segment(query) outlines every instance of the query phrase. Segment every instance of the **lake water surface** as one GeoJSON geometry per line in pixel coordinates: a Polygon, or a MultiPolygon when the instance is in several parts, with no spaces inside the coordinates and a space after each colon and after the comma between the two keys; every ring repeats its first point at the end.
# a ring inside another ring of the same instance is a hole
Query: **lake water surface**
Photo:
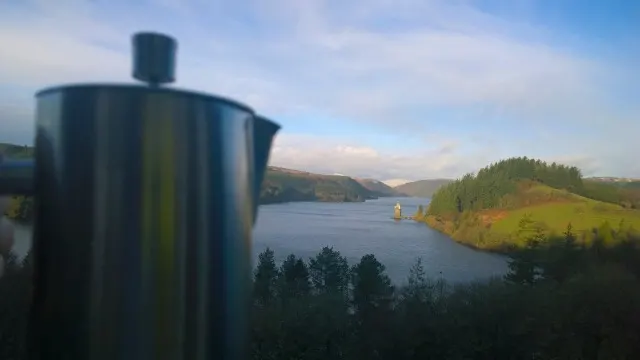
{"type": "Polygon", "coordinates": [[[442,277],[452,282],[465,281],[503,275],[507,269],[506,259],[499,255],[476,251],[455,242],[446,236],[428,227],[424,224],[408,220],[397,221],[392,219],[394,205],[400,200],[405,215],[413,215],[420,204],[428,205],[429,199],[409,198],[382,198],[361,203],[291,203],[261,206],[254,234],[254,256],[268,247],[275,251],[276,260],[282,261],[290,252],[308,259],[318,253],[323,246],[330,246],[337,250],[353,264],[366,254],[374,254],[378,260],[386,266],[388,274],[395,283],[404,282],[409,274],[409,270],[417,257],[421,257],[426,271],[432,277],[442,277]]]}
{"type": "MultiPolygon", "coordinates": [[[[409,198],[382,198],[361,203],[329,203],[305,202],[267,205],[261,206],[254,234],[253,256],[255,262],[258,254],[268,247],[275,251],[276,260],[280,262],[291,253],[306,259],[315,255],[325,246],[332,247],[348,259],[351,264],[356,263],[363,255],[374,254],[378,260],[386,266],[388,274],[395,283],[405,282],[410,268],[417,257],[421,257],[427,274],[435,278],[441,277],[452,282],[480,279],[503,275],[507,269],[506,259],[502,256],[476,251],[456,243],[444,235],[422,224],[409,220],[396,221],[392,219],[395,202],[400,201],[405,215],[412,215],[420,204],[427,205],[429,199],[409,198]]],[[[24,255],[30,246],[31,231],[29,227],[21,226],[17,229],[15,249],[19,255],[24,255]]]]}

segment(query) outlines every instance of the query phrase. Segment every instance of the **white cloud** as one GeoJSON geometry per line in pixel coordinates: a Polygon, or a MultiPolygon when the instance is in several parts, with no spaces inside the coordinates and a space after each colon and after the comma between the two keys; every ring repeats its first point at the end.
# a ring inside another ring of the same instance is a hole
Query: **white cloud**
{"type": "Polygon", "coordinates": [[[401,179],[412,181],[426,178],[447,177],[456,177],[463,173],[477,170],[477,163],[487,163],[492,159],[490,147],[478,152],[473,156],[466,156],[460,151],[451,149],[451,144],[445,144],[441,146],[413,153],[382,152],[367,146],[355,143],[345,145],[337,140],[328,140],[314,135],[292,135],[282,134],[277,136],[271,154],[270,162],[272,165],[327,174],[338,173],[356,177],[371,178],[382,180],[401,179]]]}
{"type": "MultiPolygon", "coordinates": [[[[513,153],[513,142],[520,146],[518,153],[535,153],[556,146],[590,169],[613,172],[640,171],[632,159],[637,148],[634,137],[640,132],[637,105],[623,110],[612,106],[612,87],[622,84],[633,90],[620,68],[574,52],[564,43],[561,34],[525,23],[506,20],[477,10],[472,0],[381,0],[344,2],[335,0],[247,0],[235,2],[192,0],[152,0],[145,3],[113,1],[107,9],[90,0],[25,1],[22,7],[0,4],[0,47],[6,51],[0,57],[0,88],[10,85],[22,89],[21,95],[0,98],[0,126],[13,128],[2,136],[23,136],[31,127],[31,109],[21,109],[22,104],[30,103],[33,90],[47,85],[81,81],[121,81],[130,79],[129,35],[138,30],[156,29],[179,37],[178,86],[222,94],[245,101],[272,118],[318,114],[340,118],[389,133],[429,132],[434,122],[446,122],[451,132],[447,136],[449,143],[408,155],[382,151],[379,147],[328,137],[288,134],[285,126],[274,150],[273,162],[290,167],[388,179],[417,179],[426,177],[453,176],[485,166],[487,161],[513,153]],[[511,139],[511,153],[504,144],[506,122],[518,121],[525,135],[551,133],[518,142],[511,139]],[[466,117],[444,119],[434,118],[437,109],[464,110],[466,117]],[[478,123],[484,124],[484,133],[470,134],[467,129],[478,123]],[[615,137],[615,149],[608,143],[615,137]]],[[[523,2],[522,10],[533,4],[529,1],[523,2]]]]}
{"type": "MultiPolygon", "coordinates": [[[[491,163],[505,158],[504,151],[498,144],[486,144],[480,147],[474,148],[472,152],[466,151],[456,143],[446,139],[440,141],[422,151],[404,153],[395,151],[382,152],[352,140],[348,145],[343,144],[346,139],[326,139],[321,136],[280,134],[275,139],[270,158],[270,165],[325,174],[343,174],[354,177],[378,179],[391,186],[395,186],[412,181],[437,178],[457,178],[466,173],[475,173],[478,169],[491,163]]],[[[618,166],[625,166],[633,173],[640,173],[640,166],[628,163],[607,164],[593,157],[572,154],[561,156],[535,156],[545,161],[580,167],[586,177],[601,173],[609,173],[618,166]]],[[[512,156],[532,156],[524,151],[512,156]]]]}

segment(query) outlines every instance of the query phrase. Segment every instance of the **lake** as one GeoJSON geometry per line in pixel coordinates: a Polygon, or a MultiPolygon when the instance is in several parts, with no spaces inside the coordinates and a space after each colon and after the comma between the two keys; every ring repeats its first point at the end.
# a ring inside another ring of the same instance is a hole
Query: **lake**
{"type": "Polygon", "coordinates": [[[291,253],[308,259],[316,254],[325,246],[332,247],[348,259],[351,264],[356,263],[363,255],[374,254],[378,260],[386,266],[387,272],[394,283],[401,283],[405,281],[416,258],[421,257],[427,274],[435,278],[442,276],[446,280],[454,282],[488,278],[494,276],[502,276],[507,270],[506,260],[504,256],[477,251],[459,244],[422,223],[406,220],[397,221],[392,219],[394,206],[397,200],[401,203],[404,215],[413,215],[420,204],[428,205],[429,199],[409,198],[381,198],[360,203],[323,203],[307,202],[278,204],[261,206],[254,232],[254,256],[269,247],[275,252],[276,260],[281,261],[291,253]]]}
{"type": "MultiPolygon", "coordinates": [[[[268,247],[275,252],[276,260],[280,262],[291,253],[306,259],[315,255],[325,246],[333,247],[349,260],[350,264],[356,263],[363,255],[372,254],[384,265],[393,282],[398,284],[406,281],[410,269],[417,257],[421,257],[427,274],[435,278],[441,277],[451,282],[467,281],[503,275],[507,270],[506,260],[503,256],[477,251],[461,245],[423,224],[408,220],[397,221],[392,219],[395,202],[400,201],[405,215],[412,215],[420,204],[427,205],[429,199],[409,198],[381,198],[360,203],[329,203],[305,202],[265,205],[261,205],[254,233],[253,253],[255,262],[258,254],[268,247]]],[[[19,255],[24,255],[30,246],[31,228],[20,225],[17,229],[15,249],[19,255]]]]}

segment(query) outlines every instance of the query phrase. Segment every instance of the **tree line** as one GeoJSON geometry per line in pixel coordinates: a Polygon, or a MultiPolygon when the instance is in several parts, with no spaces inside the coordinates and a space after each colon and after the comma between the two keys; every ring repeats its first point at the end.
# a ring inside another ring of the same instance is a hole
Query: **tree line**
{"type": "Polygon", "coordinates": [[[525,157],[517,157],[500,161],[479,170],[476,175],[468,174],[459,179],[440,188],[432,197],[428,211],[429,215],[440,215],[501,207],[504,196],[516,192],[517,180],[530,180],[539,182],[555,188],[562,188],[575,192],[583,189],[582,177],[579,168],[552,163],[548,164],[542,161],[525,157]]]}
{"type": "MultiPolygon", "coordinates": [[[[640,260],[639,240],[618,232],[594,230],[597,238],[590,246],[577,243],[569,226],[563,236],[550,239],[534,231],[528,235],[528,247],[511,255],[506,277],[468,283],[453,284],[427,277],[424,263],[417,258],[404,284],[392,284],[383,265],[372,254],[364,255],[358,263],[351,265],[336,249],[325,247],[314,257],[306,260],[291,254],[280,264],[276,264],[274,251],[268,249],[260,254],[254,273],[251,333],[251,359],[557,359],[634,359],[640,356],[640,260]],[[615,237],[613,244],[606,237],[615,237]]],[[[0,282],[0,359],[23,359],[30,281],[30,256],[22,263],[12,260],[7,274],[0,282]]],[[[528,231],[528,224],[523,220],[522,231],[528,231]]]]}
{"type": "Polygon", "coordinates": [[[345,258],[332,248],[324,248],[317,256],[306,261],[292,254],[278,267],[274,260],[274,253],[268,249],[260,255],[254,278],[254,295],[252,333],[252,359],[569,359],[632,359],[640,355],[640,252],[638,239],[627,233],[604,226],[592,231],[596,239],[589,245],[578,242],[570,224],[562,236],[547,239],[524,218],[519,229],[528,234],[528,247],[510,256],[509,271],[503,278],[455,285],[428,278],[421,259],[417,258],[404,284],[393,286],[385,272],[385,267],[371,254],[363,256],[359,263],[349,267],[345,258]]]}

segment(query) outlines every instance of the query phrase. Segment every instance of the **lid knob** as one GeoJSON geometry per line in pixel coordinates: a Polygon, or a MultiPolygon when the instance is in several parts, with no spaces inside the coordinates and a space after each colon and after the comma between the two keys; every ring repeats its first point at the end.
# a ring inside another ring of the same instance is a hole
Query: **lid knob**
{"type": "Polygon", "coordinates": [[[169,36],[163,34],[148,32],[134,33],[133,40],[133,77],[152,86],[157,86],[175,81],[175,68],[177,44],[176,40],[169,36]]]}

